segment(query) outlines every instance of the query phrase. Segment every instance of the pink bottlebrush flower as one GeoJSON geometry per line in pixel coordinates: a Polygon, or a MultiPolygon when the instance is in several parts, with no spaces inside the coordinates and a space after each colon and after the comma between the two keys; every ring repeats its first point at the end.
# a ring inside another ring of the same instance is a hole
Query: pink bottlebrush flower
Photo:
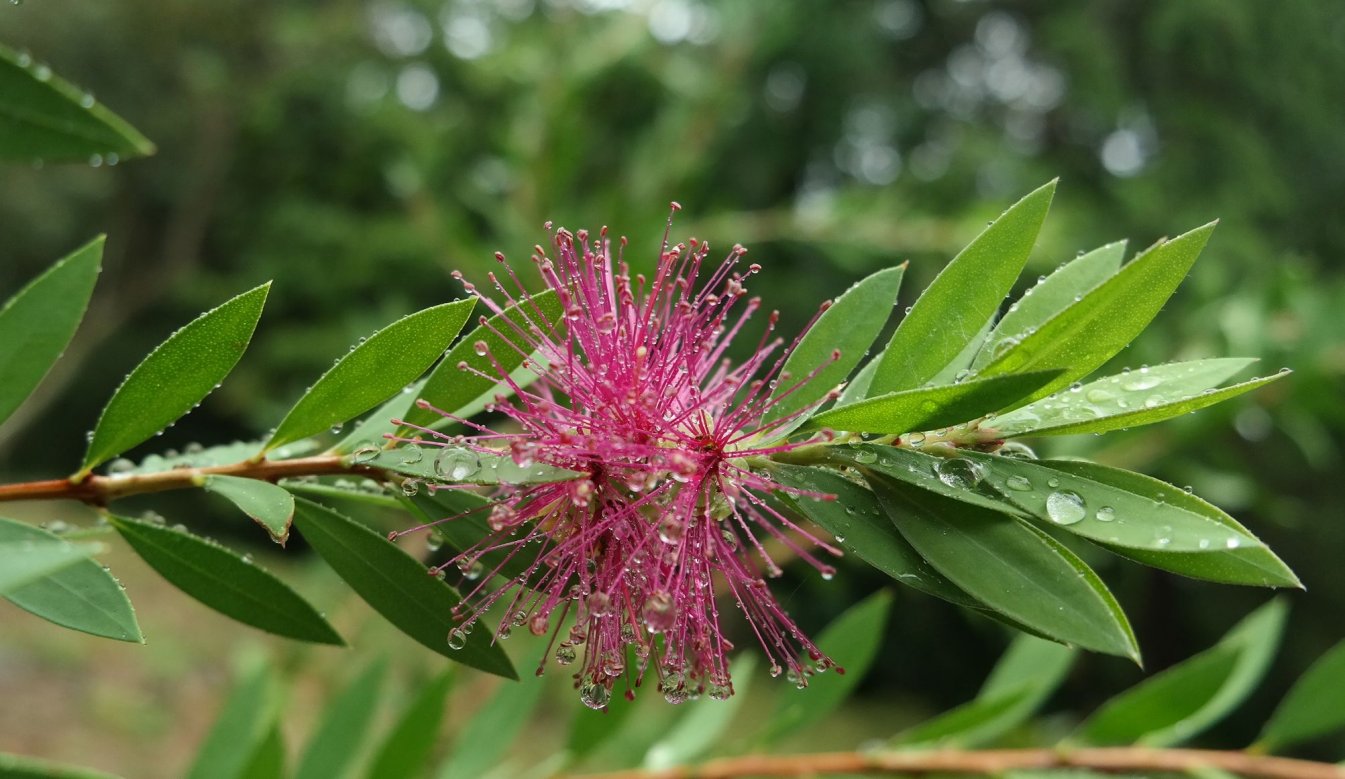
{"type": "Polygon", "coordinates": [[[794,625],[763,580],[781,573],[764,546],[771,539],[830,577],[834,570],[811,554],[814,546],[839,555],[780,512],[768,496],[783,489],[760,467],[768,456],[802,444],[782,442],[763,444],[793,416],[762,424],[763,415],[783,396],[813,377],[779,376],[786,352],[772,335],[778,316],[773,312],[754,352],[737,366],[725,357],[727,348],[760,306],[759,298],[746,298],[745,279],[761,270],[756,264],[740,268],[745,249],[736,245],[719,266],[706,265],[709,245],[696,241],[669,247],[667,233],[653,278],[631,274],[618,249],[615,257],[605,227],[596,240],[558,228],[553,234],[554,259],[539,245],[531,259],[547,288],[556,291],[564,313],[560,322],[547,319],[501,254],[496,255],[517,295],[511,295],[496,274],[489,274],[500,302],[465,286],[496,314],[512,304],[527,315],[526,325],[499,334],[522,351],[539,378],[526,389],[514,384],[492,354],[498,376],[514,397],[499,396],[489,410],[503,414],[517,431],[497,431],[460,419],[473,434],[453,437],[422,427],[421,446],[465,446],[484,454],[508,453],[520,466],[543,463],[584,474],[570,481],[501,488],[488,510],[491,535],[449,562],[467,571],[487,552],[538,553],[526,573],[491,591],[492,576],[475,572],[452,643],[460,642],[486,608],[507,604],[498,638],[525,624],[536,635],[552,634],[555,661],[564,666],[580,663],[575,679],[585,705],[604,708],[618,679],[625,679],[628,698],[652,666],[665,697],[674,704],[703,692],[722,700],[733,693],[727,657],[732,645],[721,630],[717,591],[737,605],[770,660],[772,675],[786,671],[802,687],[809,675],[835,665],[794,625]]]}

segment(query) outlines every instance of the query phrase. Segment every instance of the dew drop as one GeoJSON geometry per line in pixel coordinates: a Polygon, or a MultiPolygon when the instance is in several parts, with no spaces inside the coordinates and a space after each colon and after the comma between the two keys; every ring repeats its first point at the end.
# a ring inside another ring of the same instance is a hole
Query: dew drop
{"type": "Polygon", "coordinates": [[[853,459],[857,462],[863,464],[870,464],[876,462],[877,458],[877,454],[870,450],[861,450],[856,452],[853,459]]]}
{"type": "Polygon", "coordinates": [[[1015,475],[1009,477],[1006,481],[1006,486],[1010,489],[1017,491],[1031,491],[1033,488],[1031,481],[1026,477],[1019,475],[1015,475]]]}
{"type": "Polygon", "coordinates": [[[467,639],[466,633],[460,628],[455,628],[449,632],[447,641],[448,645],[451,650],[460,650],[465,647],[467,639]]]}
{"type": "Polygon", "coordinates": [[[1068,491],[1054,491],[1047,497],[1046,506],[1048,517],[1057,524],[1064,525],[1072,525],[1084,519],[1087,513],[1085,507],[1083,498],[1076,493],[1068,491]]]}
{"type": "Polygon", "coordinates": [[[1098,521],[1107,522],[1112,522],[1115,518],[1115,509],[1110,506],[1103,506],[1097,510],[1095,517],[1098,521]]]}
{"type": "Polygon", "coordinates": [[[968,459],[959,457],[939,462],[935,467],[936,476],[947,486],[957,489],[969,489],[975,487],[983,478],[982,469],[978,464],[968,459]]]}

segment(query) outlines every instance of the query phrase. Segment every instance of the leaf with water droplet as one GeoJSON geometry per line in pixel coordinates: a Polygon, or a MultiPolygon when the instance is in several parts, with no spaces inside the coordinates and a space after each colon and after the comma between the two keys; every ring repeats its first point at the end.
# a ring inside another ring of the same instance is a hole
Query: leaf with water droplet
{"type": "Polygon", "coordinates": [[[1052,181],[1021,199],[995,220],[948,264],[921,295],[908,314],[903,318],[888,344],[871,389],[871,394],[884,394],[921,386],[958,356],[998,308],[1026,263],[1053,198],[1056,182],[1052,181]]]}
{"type": "Polygon", "coordinates": [[[155,153],[154,145],[128,123],[100,104],[87,100],[87,93],[52,74],[48,66],[33,63],[28,55],[22,55],[0,45],[0,160],[19,161],[86,161],[93,155],[117,155],[122,158],[140,157],[155,153]]]}
{"type": "Polygon", "coordinates": [[[1053,369],[1063,371],[1059,377],[1024,399],[1024,403],[1041,399],[1091,373],[1118,353],[1148,326],[1188,273],[1216,225],[1210,223],[1169,241],[1161,242],[1141,254],[1104,282],[995,357],[982,371],[983,377],[1053,369]]]}
{"type": "Polygon", "coordinates": [[[272,540],[283,546],[288,538],[294,510],[294,500],[291,494],[283,488],[269,482],[226,475],[212,474],[204,477],[203,487],[207,491],[218,494],[227,499],[266,530],[272,540]]]}
{"type": "Polygon", "coordinates": [[[944,458],[896,447],[866,444],[853,447],[847,446],[828,447],[827,459],[836,466],[849,466],[858,468],[865,474],[874,473],[902,481],[922,489],[998,512],[1022,516],[1028,516],[1015,505],[1001,498],[991,490],[970,489],[950,484],[940,477],[938,469],[944,458]],[[859,458],[867,452],[875,455],[872,462],[861,462],[859,458]]]}
{"type": "Polygon", "coordinates": [[[266,450],[326,431],[334,425],[343,423],[387,400],[417,378],[438,359],[466,322],[474,303],[471,298],[429,308],[404,317],[377,332],[338,360],[299,400],[277,427],[266,445],[266,450]]]}
{"type": "Polygon", "coordinates": [[[0,542],[0,595],[18,591],[51,575],[59,572],[106,550],[105,544],[97,543],[71,543],[59,538],[44,538],[0,542]]]}
{"type": "Polygon", "coordinates": [[[62,259],[28,284],[0,307],[0,422],[4,421],[30,395],[67,347],[85,312],[101,267],[104,239],[100,236],[62,259]]]}
{"type": "Polygon", "coordinates": [[[396,449],[383,451],[361,462],[371,467],[382,468],[404,475],[423,478],[435,482],[490,485],[499,484],[531,484],[567,481],[578,478],[583,474],[539,463],[519,466],[510,455],[476,451],[467,447],[451,446],[438,447],[423,445],[427,454],[419,461],[409,462],[402,451],[396,449]]]}
{"type": "Polygon", "coordinates": [[[344,581],[371,607],[405,634],[451,660],[494,674],[513,679],[519,678],[503,649],[492,642],[493,630],[481,623],[470,635],[463,649],[451,650],[447,643],[447,635],[458,626],[451,615],[461,599],[453,589],[439,579],[429,576],[424,566],[384,537],[327,507],[299,498],[296,502],[294,524],[304,538],[344,581]]]}
{"type": "Polygon", "coordinates": [[[93,433],[78,478],[87,475],[92,468],[150,438],[194,408],[224,380],[246,350],[261,314],[270,286],[267,282],[212,309],[173,333],[141,362],[125,379],[104,408],[93,433]]]}
{"type": "MultiPolygon", "coordinates": [[[[92,560],[80,559],[66,567],[5,593],[5,597],[17,606],[58,625],[93,635],[131,642],[143,643],[143,637],[130,602],[123,588],[105,567],[92,560]]],[[[13,520],[0,518],[0,543],[31,541],[58,542],[63,540],[53,533],[13,520]]]]}

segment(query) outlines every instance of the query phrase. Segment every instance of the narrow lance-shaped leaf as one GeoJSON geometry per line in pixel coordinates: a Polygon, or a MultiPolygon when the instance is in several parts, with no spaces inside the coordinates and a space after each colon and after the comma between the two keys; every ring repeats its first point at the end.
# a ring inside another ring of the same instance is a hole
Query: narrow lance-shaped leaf
{"type": "Polygon", "coordinates": [[[474,714],[468,725],[462,730],[450,756],[436,776],[440,779],[473,779],[484,775],[504,758],[507,750],[523,730],[540,699],[543,686],[538,679],[529,679],[520,683],[500,685],[482,708],[474,714]]]}
{"type": "Polygon", "coordinates": [[[0,46],[0,160],[43,161],[76,161],[115,164],[118,159],[149,155],[155,151],[154,145],[125,121],[94,100],[93,96],[77,88],[55,75],[47,65],[34,62],[32,56],[0,46]]]}
{"type": "Polygon", "coordinates": [[[953,259],[922,294],[901,322],[889,343],[871,388],[871,394],[882,394],[921,386],[957,356],[997,310],[1024,266],[1049,208],[1057,183],[1053,181],[1029,194],[1009,208],[953,259]]]}
{"type": "Polygon", "coordinates": [[[279,694],[268,666],[264,661],[255,661],[240,676],[199,751],[188,774],[188,779],[239,779],[252,762],[256,753],[272,731],[279,705],[279,694]]]}
{"type": "Polygon", "coordinates": [[[989,335],[994,323],[994,316],[984,322],[982,327],[957,356],[926,382],[928,386],[948,385],[973,377],[970,368],[977,355],[983,352],[987,346],[986,339],[989,335]]]}
{"type": "MultiPolygon", "coordinates": [[[[485,320],[483,324],[467,333],[447,354],[426,382],[418,397],[436,408],[452,413],[457,411],[482,395],[491,391],[498,382],[495,362],[506,372],[514,371],[533,350],[529,328],[535,326],[544,333],[561,321],[561,305],[555,290],[548,290],[485,320]],[[485,342],[486,354],[478,354],[478,342],[485,342]]],[[[410,410],[404,419],[409,425],[429,426],[443,419],[434,410],[416,407],[410,410]]]]}
{"type": "Polygon", "coordinates": [[[854,468],[888,477],[943,496],[1001,513],[1026,517],[1025,512],[992,492],[978,489],[979,471],[969,468],[965,459],[940,457],[898,447],[869,444],[862,444],[855,446],[830,446],[827,453],[828,460],[837,466],[854,468]]]}
{"type": "MultiPolygon", "coordinates": [[[[6,593],[5,597],[17,606],[58,625],[94,635],[130,642],[143,642],[143,637],[130,602],[120,584],[103,566],[94,561],[85,559],[6,593]]],[[[31,541],[61,541],[60,537],[45,530],[0,517],[0,543],[31,541]]]]}
{"type": "Polygon", "coordinates": [[[1246,528],[1224,512],[1196,496],[1154,478],[1126,470],[1080,461],[1048,461],[1038,463],[1055,471],[1085,478],[1093,482],[1106,484],[1136,495],[1150,495],[1154,506],[1161,506],[1200,515],[1227,528],[1240,536],[1236,545],[1212,546],[1208,549],[1194,552],[1176,552],[1165,549],[1135,549],[1100,541],[1095,542],[1114,553],[1143,564],[1195,578],[1224,583],[1279,587],[1301,587],[1299,580],[1281,560],[1246,528]]]}
{"type": "Polygon", "coordinates": [[[783,705],[774,709],[765,727],[765,737],[772,741],[822,720],[843,703],[863,678],[876,658],[885,631],[892,600],[890,591],[879,591],[849,609],[834,620],[818,637],[817,646],[823,653],[839,664],[846,671],[815,675],[808,679],[808,687],[790,692],[783,705]]]}
{"type": "Polygon", "coordinates": [[[0,308],[0,422],[4,421],[29,396],[69,344],[85,312],[101,267],[104,237],[100,236],[62,259],[19,291],[0,308]]]}
{"type": "Polygon", "coordinates": [[[275,634],[308,642],[342,645],[343,641],[316,609],[275,576],[230,550],[187,532],[124,517],[110,516],[109,521],[138,555],[168,581],[203,604],[238,621],[275,634]]]}
{"type": "Polygon", "coordinates": [[[41,540],[0,542],[0,596],[9,593],[71,566],[93,555],[105,551],[106,547],[99,543],[71,543],[61,540],[41,540]]]}
{"type": "Polygon", "coordinates": [[[450,647],[449,634],[460,627],[452,615],[461,598],[445,583],[429,575],[426,568],[384,537],[324,506],[297,498],[294,523],[305,539],[332,568],[361,598],[401,631],[422,644],[450,659],[498,675],[517,680],[517,675],[506,654],[493,640],[493,629],[479,623],[465,638],[460,649],[450,647]]]}
{"type": "Polygon", "coordinates": [[[59,764],[26,756],[0,753],[0,776],[4,779],[121,779],[114,775],[86,768],[59,764]]]}
{"type": "MultiPolygon", "coordinates": [[[[888,321],[896,301],[906,263],[873,274],[858,282],[835,300],[819,317],[786,360],[775,394],[775,401],[761,421],[766,425],[800,411],[820,401],[828,392],[846,379],[863,358],[888,321]]],[[[771,437],[782,436],[803,423],[805,415],[801,415],[792,422],[768,432],[771,437]]]]}
{"type": "Polygon", "coordinates": [[[419,694],[403,712],[376,752],[366,775],[367,779],[400,779],[421,775],[435,744],[443,718],[447,695],[452,683],[452,676],[446,669],[422,688],[419,694]]]}
{"type": "Polygon", "coordinates": [[[1211,223],[1151,248],[1126,265],[1116,274],[1010,347],[1003,350],[979,375],[986,376],[1054,369],[1064,371],[1057,379],[1026,398],[1025,402],[1045,397],[1094,371],[1123,349],[1148,326],[1188,273],[1216,225],[1211,223]]]}
{"type": "Polygon", "coordinates": [[[428,490],[419,490],[412,496],[398,496],[402,502],[422,524],[431,526],[428,530],[436,541],[460,553],[476,547],[487,547],[491,549],[473,558],[485,571],[496,571],[505,577],[514,578],[526,575],[542,550],[539,545],[520,545],[509,542],[519,540],[509,536],[509,531],[493,531],[487,521],[493,503],[486,498],[469,491],[454,489],[441,489],[432,493],[428,490]]]}
{"type": "Polygon", "coordinates": [[[343,454],[390,446],[394,443],[387,440],[386,434],[392,433],[399,427],[392,421],[402,419],[412,408],[419,393],[425,384],[423,379],[404,389],[368,414],[366,418],[355,424],[346,436],[328,450],[332,453],[343,454]]]}
{"type": "Polygon", "coordinates": [[[294,779],[334,779],[347,775],[375,714],[381,684],[386,672],[386,662],[379,661],[372,664],[339,695],[324,707],[323,714],[315,732],[306,745],[293,775],[294,779]]]}
{"type": "Polygon", "coordinates": [[[214,474],[203,477],[202,484],[205,490],[221,495],[233,503],[247,515],[263,527],[275,542],[284,545],[289,535],[294,509],[294,499],[286,489],[271,483],[259,480],[225,475],[214,474]]]}
{"type": "Polygon", "coordinates": [[[756,668],[756,655],[735,657],[733,670],[734,692],[727,700],[717,700],[708,696],[688,703],[678,719],[646,753],[642,765],[646,770],[662,770],[694,761],[714,747],[725,735],[747,696],[748,687],[756,668]]]}
{"type": "Polygon", "coordinates": [[[426,444],[405,446],[398,449],[358,454],[351,458],[352,462],[378,468],[384,468],[400,474],[444,483],[489,485],[502,484],[530,484],[565,481],[579,477],[578,473],[542,463],[532,463],[525,467],[517,464],[511,456],[478,451],[462,446],[433,446],[426,444]]]}
{"type": "Polygon", "coordinates": [[[274,723],[252,754],[248,763],[239,775],[237,779],[286,779],[285,767],[286,751],[283,737],[278,723],[274,723]]]}
{"type": "Polygon", "coordinates": [[[268,451],[284,444],[329,430],[380,404],[416,379],[439,358],[466,322],[475,301],[468,299],[440,305],[406,316],[374,334],[337,361],[299,400],[277,427],[265,447],[268,451]]]}
{"type": "Polygon", "coordinates": [[[1341,642],[1318,659],[1293,686],[1267,722],[1255,746],[1258,751],[1275,752],[1322,736],[1345,727],[1345,696],[1327,692],[1345,690],[1345,642],[1341,642]]]}
{"type": "Polygon", "coordinates": [[[978,368],[996,358],[1009,345],[1063,310],[1111,276],[1120,268],[1127,242],[1123,240],[1105,245],[1071,260],[1024,293],[1022,297],[1008,308],[986,340],[985,347],[976,357],[973,367],[978,368]]]}
{"type": "Polygon", "coordinates": [[[871,481],[875,492],[903,535],[921,555],[950,580],[989,607],[1053,639],[1138,660],[1138,645],[1124,613],[1095,573],[1073,554],[1047,535],[1015,519],[878,476],[871,481]]]}
{"type": "Polygon", "coordinates": [[[976,419],[1011,405],[1059,376],[1056,370],[971,379],[956,384],[912,389],[876,396],[847,406],[834,408],[818,415],[808,421],[806,429],[826,427],[842,430],[899,434],[915,431],[930,430],[976,419]]]}
{"type": "Polygon", "coordinates": [[[77,478],[87,475],[92,468],[149,438],[188,412],[222,382],[244,353],[255,329],[270,286],[269,282],[236,297],[202,315],[174,333],[139,364],[127,377],[104,408],[90,440],[90,444],[77,478]]]}

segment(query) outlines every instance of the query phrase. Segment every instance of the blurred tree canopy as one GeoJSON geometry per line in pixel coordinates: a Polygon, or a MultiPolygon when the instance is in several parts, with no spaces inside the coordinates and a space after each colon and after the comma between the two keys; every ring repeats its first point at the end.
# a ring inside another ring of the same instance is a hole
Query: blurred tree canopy
{"type": "MultiPolygon", "coordinates": [[[[156,158],[113,166],[7,167],[0,178],[1,289],[11,290],[97,231],[109,233],[107,271],[84,329],[42,394],[0,430],[0,460],[10,472],[59,472],[110,388],[143,352],[196,312],[271,277],[277,281],[259,340],[228,383],[194,416],[155,444],[254,436],[274,421],[307,380],[362,334],[414,308],[461,295],[448,271],[483,276],[495,249],[522,258],[549,219],[574,227],[607,225],[633,239],[627,256],[636,264],[653,260],[670,199],[684,204],[674,234],[747,245],[766,269],[753,289],[783,311],[785,334],[798,330],[820,294],[836,294],[861,274],[909,257],[912,297],[973,234],[1018,195],[1057,175],[1063,190],[1033,262],[1044,272],[1078,251],[1130,236],[1131,251],[1218,217],[1222,227],[1173,308],[1129,351],[1129,364],[1233,353],[1296,369],[1290,383],[1158,429],[1071,443],[1069,452],[1135,467],[1198,489],[1242,518],[1299,571],[1313,594],[1297,610],[1285,679],[1338,636],[1345,581],[1337,574],[1345,527],[1333,488],[1345,441],[1342,332],[1345,174],[1338,89],[1345,81],[1345,16],[1333,0],[1276,3],[887,0],[833,3],[666,0],[501,0],[292,2],[147,0],[89,5],[68,0],[33,0],[0,13],[0,40],[44,60],[132,121],[160,146],[156,158]]],[[[1206,643],[1259,598],[1133,569],[1117,580],[1156,669],[1206,643]]],[[[975,681],[955,676],[964,658],[993,655],[971,639],[989,630],[941,605],[911,598],[899,604],[894,655],[875,681],[920,691],[942,704],[963,698],[975,681]],[[903,670],[903,657],[924,659],[919,676],[903,670]]],[[[866,585],[856,577],[807,591],[818,614],[836,611],[866,585]]]]}

